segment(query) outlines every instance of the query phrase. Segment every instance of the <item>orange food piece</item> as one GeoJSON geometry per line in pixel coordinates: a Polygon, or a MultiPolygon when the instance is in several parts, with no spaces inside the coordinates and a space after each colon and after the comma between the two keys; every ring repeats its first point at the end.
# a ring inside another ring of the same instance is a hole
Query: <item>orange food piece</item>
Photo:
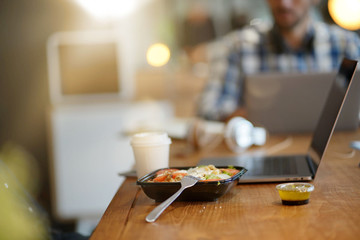
{"type": "Polygon", "coordinates": [[[176,180],[181,180],[185,175],[186,177],[187,173],[179,172],[175,172],[173,173],[172,174],[172,178],[176,180]]]}
{"type": "Polygon", "coordinates": [[[233,176],[237,174],[238,172],[239,174],[239,170],[235,169],[229,169],[231,168],[227,169],[220,169],[223,173],[230,174],[228,175],[233,176]]]}
{"type": "Polygon", "coordinates": [[[163,175],[159,175],[153,179],[153,182],[164,182],[166,179],[168,175],[162,174],[163,175]]]}

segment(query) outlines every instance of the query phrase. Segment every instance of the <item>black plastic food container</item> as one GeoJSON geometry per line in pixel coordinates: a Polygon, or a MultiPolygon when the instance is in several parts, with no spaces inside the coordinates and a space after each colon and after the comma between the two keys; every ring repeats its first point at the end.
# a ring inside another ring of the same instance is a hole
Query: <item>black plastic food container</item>
{"type": "MultiPolygon", "coordinates": [[[[200,181],[194,185],[194,186],[184,190],[181,195],[177,199],[177,201],[216,201],[220,197],[227,193],[232,187],[238,183],[238,179],[248,170],[242,167],[234,166],[235,169],[239,170],[239,173],[235,174],[235,175],[228,179],[217,181],[200,181]]],[[[162,170],[163,169],[159,169],[137,180],[137,185],[140,185],[145,194],[150,198],[155,200],[161,202],[165,200],[174,194],[180,188],[181,184],[180,182],[147,182],[155,177],[157,171],[162,170]]],[[[193,167],[171,167],[181,170],[186,170],[193,167]]],[[[228,168],[228,166],[215,166],[218,168],[228,168]]]]}

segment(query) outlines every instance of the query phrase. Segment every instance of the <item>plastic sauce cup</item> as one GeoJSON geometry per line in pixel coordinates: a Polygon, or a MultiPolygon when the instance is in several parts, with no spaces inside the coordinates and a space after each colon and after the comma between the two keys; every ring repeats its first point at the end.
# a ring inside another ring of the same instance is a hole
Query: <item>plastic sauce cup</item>
{"type": "Polygon", "coordinates": [[[314,190],[314,186],[309,183],[305,183],[300,182],[296,183],[285,183],[277,185],[276,188],[277,189],[283,204],[286,205],[300,205],[307,204],[309,201],[310,195],[313,190],[314,190]]]}

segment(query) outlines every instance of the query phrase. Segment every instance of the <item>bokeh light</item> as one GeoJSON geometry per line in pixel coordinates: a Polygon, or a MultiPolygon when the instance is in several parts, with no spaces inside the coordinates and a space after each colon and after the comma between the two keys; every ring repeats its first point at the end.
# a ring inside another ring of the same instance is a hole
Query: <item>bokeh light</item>
{"type": "Polygon", "coordinates": [[[160,43],[157,43],[152,45],[148,48],[147,53],[146,55],[148,64],[152,66],[159,67],[164,65],[169,61],[170,57],[170,51],[168,47],[164,44],[160,43]]]}
{"type": "Polygon", "coordinates": [[[134,12],[137,8],[149,0],[130,0],[132,1],[124,0],[76,0],[77,3],[92,15],[98,19],[105,20],[112,20],[121,18],[129,15],[134,12]]]}
{"type": "Polygon", "coordinates": [[[331,16],[335,23],[339,25],[339,26],[348,30],[358,30],[360,27],[360,0],[329,0],[328,3],[328,7],[330,16],[331,16]]]}

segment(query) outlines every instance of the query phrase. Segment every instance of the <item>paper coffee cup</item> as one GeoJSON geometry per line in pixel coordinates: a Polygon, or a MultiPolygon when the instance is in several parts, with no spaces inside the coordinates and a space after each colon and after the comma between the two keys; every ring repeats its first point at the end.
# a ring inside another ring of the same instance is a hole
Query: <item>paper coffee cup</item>
{"type": "Polygon", "coordinates": [[[139,178],[151,172],[161,168],[169,168],[169,152],[171,141],[166,132],[144,132],[133,135],[131,140],[131,144],[133,151],[135,159],[135,165],[138,179],[139,178]]]}

